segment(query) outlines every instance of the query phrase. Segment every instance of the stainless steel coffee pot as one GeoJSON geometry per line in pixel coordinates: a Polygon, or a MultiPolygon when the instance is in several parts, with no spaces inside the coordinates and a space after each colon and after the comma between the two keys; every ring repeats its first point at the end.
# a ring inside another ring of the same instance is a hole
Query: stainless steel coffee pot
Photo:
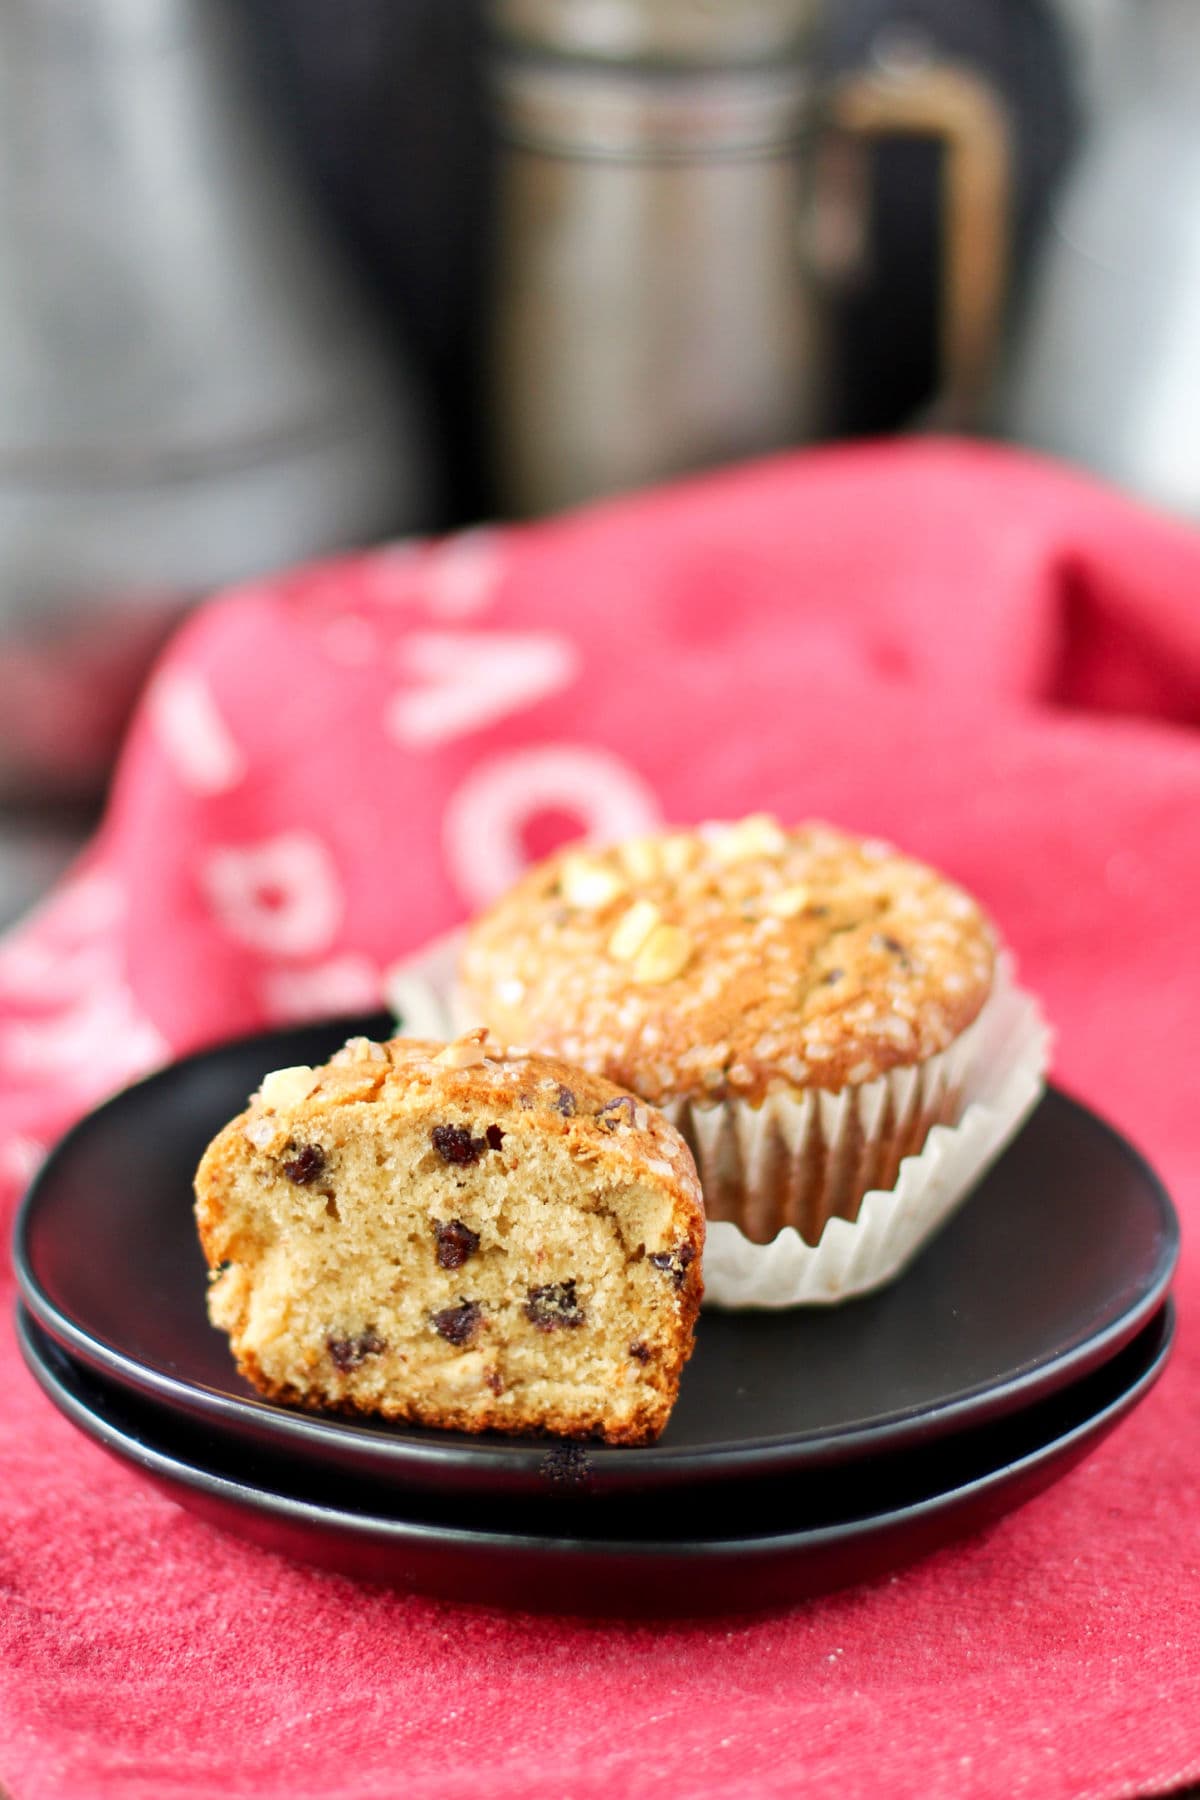
{"type": "Polygon", "coordinates": [[[495,0],[493,73],[501,151],[493,371],[493,474],[502,500],[513,512],[534,513],[690,469],[817,437],[825,427],[832,374],[825,324],[831,285],[848,277],[869,248],[858,139],[880,131],[933,133],[946,141],[942,419],[959,424],[972,417],[986,385],[1003,287],[1009,170],[1007,125],[989,91],[967,72],[907,56],[901,40],[883,49],[877,68],[818,91],[813,72],[815,4],[807,0],[495,0]]]}
{"type": "Polygon", "coordinates": [[[1111,19],[1112,53],[1105,60],[1101,102],[1072,174],[1052,208],[1052,224],[998,409],[1006,434],[1084,465],[1151,501],[1200,521],[1200,0],[1124,0],[1111,19]]]}
{"type": "Polygon", "coordinates": [[[0,798],[93,793],[100,787],[130,701],[156,645],[185,602],[219,584],[426,521],[429,494],[421,436],[401,373],[386,361],[316,225],[264,114],[238,0],[5,0],[0,7],[0,798]]]}

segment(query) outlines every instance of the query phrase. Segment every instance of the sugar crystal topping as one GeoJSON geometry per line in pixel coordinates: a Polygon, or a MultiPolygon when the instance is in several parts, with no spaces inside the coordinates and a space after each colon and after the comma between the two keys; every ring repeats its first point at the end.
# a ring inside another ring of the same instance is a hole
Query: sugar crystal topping
{"type": "Polygon", "coordinates": [[[977,1014],[991,986],[995,947],[991,926],[971,897],[928,867],[875,840],[857,840],[822,824],[789,830],[761,814],[601,849],[570,849],[537,866],[471,930],[462,963],[463,988],[493,1028],[600,1071],[654,1100],[685,1092],[717,1098],[733,1092],[755,1099],[780,1086],[840,1086],[940,1052],[977,1014]]]}

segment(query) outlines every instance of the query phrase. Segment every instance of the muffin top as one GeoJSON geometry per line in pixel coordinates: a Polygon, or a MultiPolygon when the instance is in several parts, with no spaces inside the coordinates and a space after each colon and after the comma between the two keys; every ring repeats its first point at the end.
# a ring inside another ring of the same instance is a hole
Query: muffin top
{"type": "MultiPolygon", "coordinates": [[[[505,1134],[487,1122],[498,1112],[517,1114],[518,1135],[552,1133],[568,1140],[574,1160],[609,1165],[615,1177],[637,1177],[652,1172],[673,1184],[699,1206],[699,1185],[691,1153],[675,1128],[656,1110],[601,1076],[525,1049],[501,1046],[481,1027],[449,1043],[400,1037],[383,1042],[353,1037],[323,1066],[298,1065],[269,1072],[233,1126],[257,1149],[282,1154],[304,1127],[330,1121],[341,1110],[366,1101],[383,1116],[398,1117],[433,1103],[446,1106],[446,1117],[432,1139],[446,1163],[471,1164],[500,1147],[505,1134]]],[[[290,1172],[292,1179],[306,1184],[318,1171],[290,1172]]]]}
{"type": "Polygon", "coordinates": [[[937,872],[875,840],[858,840],[820,824],[786,830],[764,814],[738,822],[630,840],[606,850],[567,848],[539,864],[469,929],[460,971],[462,1006],[497,1032],[602,1074],[656,1103],[679,1097],[759,1101],[770,1091],[857,1085],[941,1051],[977,1017],[992,987],[995,934],[977,902],[937,872]]]}

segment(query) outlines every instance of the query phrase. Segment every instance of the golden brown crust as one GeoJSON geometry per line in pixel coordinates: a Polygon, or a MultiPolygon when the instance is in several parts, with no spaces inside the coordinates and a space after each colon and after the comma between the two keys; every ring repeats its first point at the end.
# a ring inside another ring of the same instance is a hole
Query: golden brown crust
{"type": "Polygon", "coordinates": [[[450,1046],[402,1038],[381,1045],[354,1039],[323,1068],[277,1070],[208,1147],[196,1176],[196,1224],[213,1275],[209,1301],[215,1323],[228,1331],[240,1371],[261,1393],[284,1403],[468,1431],[541,1432],[630,1444],[653,1441],[667,1422],[690,1349],[702,1293],[703,1206],[694,1164],[683,1140],[660,1114],[606,1080],[557,1060],[499,1047],[478,1031],[450,1046]],[[544,1338],[521,1312],[526,1290],[564,1278],[536,1223],[527,1274],[505,1194],[516,1204],[548,1147],[558,1146],[605,1244],[626,1243],[630,1220],[608,1212],[622,1194],[652,1195],[646,1241],[628,1252],[648,1302],[653,1331],[619,1336],[612,1391],[600,1394],[594,1378],[550,1401],[558,1351],[582,1346],[589,1333],[552,1329],[544,1338]],[[408,1166],[447,1203],[433,1213],[473,1220],[471,1277],[490,1255],[495,1302],[464,1347],[433,1334],[437,1311],[459,1300],[460,1271],[453,1261],[438,1266],[429,1210],[418,1207],[389,1239],[381,1283],[356,1221],[393,1203],[405,1187],[408,1166]],[[335,1313],[368,1349],[339,1363],[322,1310],[326,1298],[335,1313]],[[404,1142],[399,1168],[375,1191],[376,1159],[404,1142]],[[278,1262],[289,1235],[317,1260],[289,1259],[281,1282],[278,1262]],[[513,1328],[519,1336],[511,1385],[500,1378],[513,1328]],[[394,1308],[376,1334],[390,1293],[412,1304],[404,1322],[394,1308]],[[359,1283],[357,1298],[332,1273],[339,1259],[359,1283]]]}
{"type": "Polygon", "coordinates": [[[466,1034],[459,1044],[475,1040],[479,1054],[461,1065],[439,1061],[456,1047],[402,1036],[378,1045],[355,1039],[321,1068],[277,1071],[268,1076],[245,1112],[230,1123],[206,1153],[202,1172],[227,1134],[244,1137],[262,1149],[315,1125],[333,1109],[364,1101],[405,1112],[439,1098],[446,1103],[448,1118],[516,1104],[524,1116],[516,1121],[518,1127],[567,1138],[577,1162],[600,1160],[624,1169],[640,1169],[644,1161],[678,1184],[686,1197],[699,1201],[699,1189],[690,1152],[663,1115],[611,1080],[555,1057],[500,1044],[483,1029],[466,1034]],[[272,1105],[272,1093],[280,1094],[282,1105],[272,1105]]]}
{"type": "Polygon", "coordinates": [[[771,1091],[853,1087],[942,1051],[977,1017],[991,990],[996,947],[991,926],[974,899],[934,871],[878,842],[857,840],[822,825],[785,830],[763,816],[733,824],[639,839],[606,851],[569,849],[544,861],[469,929],[461,966],[462,1004],[503,1037],[518,1038],[604,1074],[655,1103],[677,1097],[758,1103],[771,1091]]]}
{"type": "Polygon", "coordinates": [[[510,1435],[549,1436],[601,1441],[614,1446],[636,1447],[657,1441],[668,1424],[682,1373],[693,1347],[692,1331],[699,1308],[699,1299],[685,1312],[688,1345],[662,1371],[662,1382],[656,1392],[627,1419],[598,1418],[582,1423],[578,1411],[547,1409],[516,1419],[498,1408],[472,1409],[396,1401],[368,1405],[348,1394],[333,1400],[291,1384],[274,1382],[250,1352],[236,1358],[239,1373],[266,1398],[310,1412],[335,1413],[352,1418],[383,1417],[394,1423],[406,1423],[473,1434],[489,1431],[510,1435]]]}

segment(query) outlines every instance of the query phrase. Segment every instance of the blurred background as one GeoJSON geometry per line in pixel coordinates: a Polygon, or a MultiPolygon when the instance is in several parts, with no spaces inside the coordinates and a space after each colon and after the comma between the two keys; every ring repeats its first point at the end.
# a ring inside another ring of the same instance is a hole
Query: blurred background
{"type": "Polygon", "coordinates": [[[1007,438],[1058,454],[1177,514],[1200,517],[1200,212],[1200,2],[1190,0],[390,0],[0,0],[0,924],[18,916],[76,852],[97,818],[121,732],[153,655],[186,610],[213,589],[339,549],[496,518],[528,516],[782,446],[901,431],[948,430],[1007,438]]]}

